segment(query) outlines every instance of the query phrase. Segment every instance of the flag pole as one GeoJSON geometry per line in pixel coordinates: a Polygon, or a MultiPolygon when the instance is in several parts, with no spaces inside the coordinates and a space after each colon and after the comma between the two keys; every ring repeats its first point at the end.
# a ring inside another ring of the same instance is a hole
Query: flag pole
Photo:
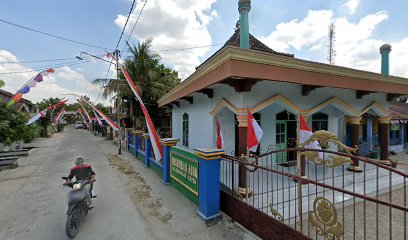
{"type": "MultiPolygon", "coordinates": [[[[302,211],[303,213],[302,206],[302,186],[301,179],[299,179],[302,177],[301,170],[301,158],[300,153],[301,153],[298,149],[297,154],[297,170],[298,174],[297,174],[300,178],[299,178],[297,182],[298,188],[298,206],[300,222],[300,228],[302,232],[303,230],[303,222],[302,211]]],[[[297,146],[295,147],[299,148],[300,146],[300,121],[301,115],[300,110],[298,110],[297,117],[297,146]]]]}
{"type": "Polygon", "coordinates": [[[248,127],[250,123],[249,120],[249,112],[250,114],[249,109],[249,108],[247,105],[247,148],[246,146],[247,154],[247,161],[249,161],[249,155],[248,140],[248,127]]]}

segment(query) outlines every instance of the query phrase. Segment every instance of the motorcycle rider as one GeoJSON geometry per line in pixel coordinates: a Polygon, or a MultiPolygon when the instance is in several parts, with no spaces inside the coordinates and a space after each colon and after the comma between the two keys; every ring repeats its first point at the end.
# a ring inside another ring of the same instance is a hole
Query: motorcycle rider
{"type": "Polygon", "coordinates": [[[83,180],[81,181],[87,180],[91,180],[91,183],[87,185],[88,189],[89,189],[90,199],[88,203],[88,207],[91,208],[93,207],[91,200],[92,196],[93,183],[95,180],[95,173],[90,165],[84,163],[84,161],[82,157],[77,157],[75,160],[75,165],[71,170],[67,178],[66,183],[70,183],[74,176],[77,180],[83,180]]]}

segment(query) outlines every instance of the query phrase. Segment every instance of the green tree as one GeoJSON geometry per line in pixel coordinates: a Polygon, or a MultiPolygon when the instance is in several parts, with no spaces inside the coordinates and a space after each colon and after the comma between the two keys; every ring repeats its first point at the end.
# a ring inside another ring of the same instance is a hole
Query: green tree
{"type": "Polygon", "coordinates": [[[0,88],[4,87],[5,86],[5,82],[2,80],[0,80],[0,88]]]}
{"type": "MultiPolygon", "coordinates": [[[[141,97],[151,115],[157,114],[157,111],[152,111],[157,109],[157,100],[169,91],[180,82],[177,71],[171,69],[166,67],[160,63],[160,58],[159,54],[151,50],[152,40],[150,37],[149,39],[132,46],[127,42],[129,55],[125,59],[123,66],[129,74],[138,90],[141,97]]],[[[142,114],[133,94],[126,81],[124,75],[120,72],[118,75],[119,80],[113,79],[97,79],[92,82],[94,84],[103,86],[103,90],[102,95],[105,99],[109,97],[115,96],[125,100],[123,104],[126,104],[127,111],[132,123],[136,117],[140,117],[142,114]]]]}
{"type": "MultiPolygon", "coordinates": [[[[63,103],[62,105],[58,105],[54,110],[51,110],[47,111],[46,116],[40,118],[41,134],[42,137],[48,137],[48,127],[50,126],[55,115],[64,108],[64,107],[63,103]]],[[[55,98],[51,98],[47,99],[43,99],[41,102],[36,103],[37,107],[40,111],[45,109],[51,105],[55,104],[61,101],[63,99],[55,98]]]]}
{"type": "Polygon", "coordinates": [[[0,143],[7,145],[11,144],[18,141],[23,140],[26,142],[32,141],[35,137],[35,125],[25,125],[29,118],[28,113],[18,112],[17,108],[11,107],[6,108],[6,104],[0,102],[0,143]]]}

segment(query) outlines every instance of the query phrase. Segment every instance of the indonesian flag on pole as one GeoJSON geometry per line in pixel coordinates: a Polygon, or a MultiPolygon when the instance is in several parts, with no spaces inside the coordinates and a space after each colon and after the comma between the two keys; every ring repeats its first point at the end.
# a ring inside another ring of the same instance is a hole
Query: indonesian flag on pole
{"type": "Polygon", "coordinates": [[[64,104],[69,100],[66,100],[62,99],[61,101],[55,104],[48,107],[47,110],[53,109],[57,107],[59,105],[64,104]]]}
{"type": "Polygon", "coordinates": [[[102,126],[102,123],[97,113],[96,113],[94,109],[93,110],[94,115],[96,118],[99,126],[102,126]]]}
{"type": "Polygon", "coordinates": [[[78,102],[81,107],[85,113],[85,115],[86,115],[89,122],[89,125],[87,122],[88,127],[92,122],[92,121],[89,114],[86,109],[81,103],[77,98],[77,100],[78,102]]]}
{"type": "Polygon", "coordinates": [[[41,111],[29,120],[26,124],[27,125],[29,125],[33,123],[39,119],[39,118],[47,116],[46,115],[48,110],[56,108],[57,106],[61,104],[65,104],[68,100],[61,100],[61,101],[53,105],[52,105],[41,111]]]}
{"type": "Polygon", "coordinates": [[[220,124],[218,120],[218,118],[216,118],[217,135],[216,143],[216,147],[219,149],[223,149],[224,147],[224,141],[221,128],[220,124]]]}
{"type": "Polygon", "coordinates": [[[139,102],[145,118],[146,124],[153,149],[154,154],[156,161],[158,161],[162,159],[162,153],[163,151],[156,130],[152,121],[143,102],[139,93],[130,76],[125,70],[116,57],[109,53],[107,55],[108,59],[110,57],[116,61],[118,65],[125,77],[130,87],[136,98],[139,102]]]}
{"type": "Polygon", "coordinates": [[[82,113],[82,112],[78,107],[77,111],[81,116],[84,122],[87,124],[86,120],[83,114],[82,113]]]}
{"type": "MultiPolygon", "coordinates": [[[[299,139],[301,144],[305,142],[310,138],[313,133],[310,127],[309,127],[301,114],[299,114],[300,118],[300,126],[299,139]]],[[[321,149],[321,147],[319,145],[318,141],[314,141],[309,144],[305,146],[305,148],[316,149],[321,149]]],[[[319,156],[321,159],[323,154],[320,151],[319,153],[318,152],[319,156]]]]}
{"type": "MultiPolygon", "coordinates": [[[[118,126],[107,116],[101,111],[98,109],[93,105],[91,103],[84,99],[81,99],[90,106],[91,106],[91,108],[99,114],[102,118],[103,119],[111,126],[114,131],[117,131],[118,130],[118,126]]],[[[82,113],[81,114],[82,116],[82,113]]]]}
{"type": "Polygon", "coordinates": [[[58,113],[57,114],[54,119],[53,125],[54,124],[55,125],[59,120],[61,116],[62,116],[65,111],[65,109],[62,110],[58,113]]]}
{"type": "Polygon", "coordinates": [[[253,152],[256,152],[257,149],[261,139],[263,135],[263,131],[262,130],[254,118],[250,111],[248,111],[248,121],[247,140],[247,149],[253,152]]]}
{"type": "Polygon", "coordinates": [[[29,120],[26,124],[27,125],[29,125],[33,123],[39,119],[40,118],[45,116],[47,112],[47,109],[45,109],[41,111],[29,120]]]}

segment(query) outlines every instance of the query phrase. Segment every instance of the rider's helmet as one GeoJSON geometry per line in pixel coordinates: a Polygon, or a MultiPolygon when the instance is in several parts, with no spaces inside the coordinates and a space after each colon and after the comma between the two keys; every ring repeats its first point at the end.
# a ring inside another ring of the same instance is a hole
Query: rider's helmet
{"type": "Polygon", "coordinates": [[[75,165],[82,165],[84,162],[83,158],[81,157],[77,157],[75,160],[75,165]]]}

